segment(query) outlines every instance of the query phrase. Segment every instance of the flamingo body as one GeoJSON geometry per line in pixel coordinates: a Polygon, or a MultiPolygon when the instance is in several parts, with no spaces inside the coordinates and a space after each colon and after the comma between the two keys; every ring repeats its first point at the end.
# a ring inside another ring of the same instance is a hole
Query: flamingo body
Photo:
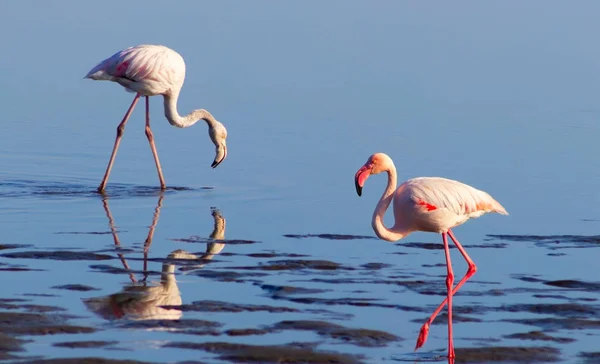
{"type": "Polygon", "coordinates": [[[416,231],[441,233],[444,247],[447,269],[446,285],[447,289],[447,296],[421,328],[415,350],[421,347],[426,341],[430,326],[435,318],[447,303],[448,307],[448,358],[455,358],[453,342],[452,319],[452,296],[476,273],[477,267],[454,235],[451,229],[483,214],[492,212],[507,215],[505,208],[487,193],[458,181],[436,177],[422,177],[410,179],[396,188],[397,180],[397,172],[394,164],[390,157],[383,153],[377,153],[370,156],[368,160],[355,174],[355,185],[358,196],[362,196],[362,188],[370,175],[386,172],[388,176],[388,184],[373,213],[372,227],[379,238],[389,241],[397,241],[416,231]],[[464,277],[453,288],[454,276],[447,237],[450,237],[468,264],[468,270],[464,277]],[[388,228],[383,223],[383,216],[393,200],[394,227],[388,228]]]}
{"type": "Polygon", "coordinates": [[[106,80],[119,83],[129,91],[138,93],[145,96],[151,96],[168,94],[174,89],[179,90],[184,83],[186,67],[183,59],[179,53],[167,47],[159,45],[138,45],[117,52],[94,67],[85,77],[94,80],[106,80]]]}
{"type": "Polygon", "coordinates": [[[150,127],[149,104],[149,96],[163,95],[165,116],[172,126],[184,128],[194,125],[199,120],[205,120],[209,128],[209,136],[215,147],[216,155],[211,167],[215,168],[226,158],[227,154],[226,140],[227,136],[227,129],[207,111],[203,109],[195,110],[184,116],[180,115],[177,109],[177,101],[184,82],[186,67],[183,58],[175,51],[167,47],[159,45],[139,45],[119,51],[102,61],[90,71],[84,78],[95,80],[104,80],[118,83],[128,91],[136,93],[135,98],[117,129],[117,135],[105,175],[97,191],[103,192],[109,176],[127,122],[140,97],[146,96],[146,134],[153,154],[162,190],[166,188],[158,155],[154,142],[154,137],[150,127]]]}
{"type": "Polygon", "coordinates": [[[506,214],[505,209],[487,193],[455,180],[437,177],[421,177],[408,180],[398,187],[393,198],[393,210],[397,226],[403,229],[407,234],[414,231],[443,233],[454,227],[461,225],[472,218],[476,218],[486,213],[493,212],[506,214]]]}

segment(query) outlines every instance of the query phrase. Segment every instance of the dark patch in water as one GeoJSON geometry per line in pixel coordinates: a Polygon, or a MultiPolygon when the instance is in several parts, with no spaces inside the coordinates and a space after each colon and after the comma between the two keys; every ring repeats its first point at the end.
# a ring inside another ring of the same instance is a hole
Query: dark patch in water
{"type": "MultiPolygon", "coordinates": [[[[252,253],[244,255],[246,256],[254,258],[276,258],[285,257],[294,258],[309,257],[308,255],[300,254],[288,253],[290,254],[282,253],[252,253]]],[[[231,253],[231,255],[237,255],[232,253],[231,253]]]]}
{"type": "Polygon", "coordinates": [[[253,266],[234,267],[230,267],[231,269],[250,270],[278,271],[281,270],[301,270],[305,269],[324,270],[336,270],[340,269],[345,270],[352,270],[355,268],[349,267],[345,267],[338,263],[324,260],[299,260],[291,259],[289,260],[276,260],[270,261],[253,266]]]}
{"type": "MultiPolygon", "coordinates": [[[[428,250],[445,250],[442,242],[440,238],[440,242],[436,243],[415,242],[397,243],[393,245],[428,250]]],[[[479,244],[463,245],[466,250],[473,248],[476,249],[496,249],[505,248],[509,245],[505,243],[487,243],[485,244],[479,244]]],[[[450,244],[450,249],[455,249],[456,247],[454,245],[450,244]]]]}
{"type": "Polygon", "coordinates": [[[188,238],[169,238],[168,240],[179,242],[192,243],[220,243],[230,245],[238,245],[255,244],[260,242],[258,241],[251,240],[235,239],[215,239],[198,236],[193,236],[188,238]]]}
{"type": "Polygon", "coordinates": [[[487,343],[485,344],[494,343],[498,343],[502,341],[503,340],[499,338],[487,337],[465,337],[464,340],[468,340],[473,342],[482,343],[487,343]]]}
{"type": "MultiPolygon", "coordinates": [[[[18,335],[46,335],[69,334],[83,334],[96,332],[97,330],[91,327],[78,326],[70,325],[47,325],[49,326],[25,327],[14,327],[5,331],[18,335]]],[[[3,327],[1,330],[5,330],[3,327]]]]}
{"type": "Polygon", "coordinates": [[[0,302],[0,309],[10,310],[19,309],[21,308],[21,306],[17,304],[7,303],[2,302],[1,304],[0,302]]]}
{"type": "MultiPolygon", "coordinates": [[[[444,248],[441,238],[439,243],[410,242],[402,243],[397,243],[393,245],[399,246],[403,246],[427,250],[443,250],[444,248]]],[[[487,243],[483,244],[476,244],[464,245],[465,249],[475,248],[476,249],[496,249],[505,248],[509,245],[505,243],[487,243]]],[[[456,247],[454,245],[450,244],[450,249],[455,249],[456,247]]]]}
{"type": "Polygon", "coordinates": [[[572,300],[567,297],[562,295],[541,294],[540,294],[534,294],[533,297],[538,298],[557,299],[568,300],[572,300]]]}
{"type": "Polygon", "coordinates": [[[260,284],[260,288],[272,295],[277,297],[284,296],[300,294],[310,294],[323,293],[331,290],[318,289],[314,289],[298,287],[290,286],[281,286],[264,284],[260,284]]]}
{"type": "Polygon", "coordinates": [[[0,298],[0,302],[6,303],[19,302],[28,302],[32,301],[30,299],[14,298],[0,298]]]}
{"type": "MultiPolygon", "coordinates": [[[[21,301],[17,301],[7,300],[5,301],[0,301],[0,309],[11,310],[24,310],[28,312],[34,313],[55,312],[65,311],[66,310],[60,307],[50,306],[31,304],[25,304],[21,301]]],[[[28,300],[24,300],[25,302],[28,300]]]]}
{"type": "Polygon", "coordinates": [[[59,295],[52,294],[38,293],[24,293],[23,296],[36,297],[59,297],[59,295]]]}
{"type": "Polygon", "coordinates": [[[372,263],[368,263],[361,265],[362,268],[370,270],[380,270],[380,269],[392,267],[394,265],[384,263],[376,262],[370,262],[372,263]]]}
{"type": "MultiPolygon", "coordinates": [[[[58,234],[63,235],[61,234],[68,235],[109,235],[114,233],[110,231],[99,232],[95,232],[91,231],[93,232],[57,232],[54,234],[58,234]]],[[[115,233],[120,233],[125,232],[127,231],[117,230],[116,229],[115,233]]]]}
{"type": "Polygon", "coordinates": [[[67,285],[54,286],[50,288],[55,289],[67,290],[84,292],[98,290],[100,289],[80,284],[65,284],[67,285]]]}
{"type": "Polygon", "coordinates": [[[600,290],[600,282],[587,282],[575,280],[556,280],[554,281],[549,281],[543,282],[543,284],[557,287],[573,289],[591,290],[596,291],[600,290]]]}
{"type": "Polygon", "coordinates": [[[301,297],[280,297],[276,298],[279,298],[292,302],[302,304],[307,304],[312,305],[316,304],[327,305],[343,305],[359,307],[373,307],[392,308],[396,308],[400,307],[399,305],[378,303],[376,302],[382,299],[372,298],[333,298],[301,297]]]}
{"type": "Polygon", "coordinates": [[[0,332],[18,335],[44,335],[61,334],[84,333],[91,333],[97,330],[90,327],[76,326],[65,324],[66,317],[59,315],[46,315],[38,313],[34,313],[0,312],[0,332]]]}
{"type": "Polygon", "coordinates": [[[28,341],[19,339],[2,333],[0,333],[0,360],[18,359],[18,358],[10,353],[15,352],[20,352],[25,350],[21,346],[28,341]]]}
{"type": "Polygon", "coordinates": [[[65,261],[74,261],[97,260],[111,260],[115,258],[105,254],[99,254],[91,252],[85,252],[65,251],[59,250],[61,251],[31,251],[15,252],[0,254],[0,256],[8,258],[25,259],[43,259],[65,261]]]}
{"type": "Polygon", "coordinates": [[[145,362],[134,360],[129,360],[109,359],[93,357],[83,357],[79,358],[67,358],[45,359],[37,359],[30,361],[25,362],[19,361],[20,364],[78,364],[82,363],[89,364],[153,364],[150,362],[145,362]]]}
{"type": "MultiPolygon", "coordinates": [[[[352,284],[371,285],[380,284],[403,287],[423,295],[446,296],[447,294],[444,278],[440,276],[440,278],[435,280],[412,280],[397,276],[387,276],[391,279],[376,278],[343,278],[314,278],[304,281],[332,284],[345,284],[343,285],[352,284]]],[[[459,292],[459,296],[469,296],[473,297],[482,296],[501,296],[505,294],[503,290],[498,289],[482,290],[463,290],[459,292]]],[[[471,280],[470,283],[487,284],[499,284],[494,282],[484,282],[471,280]]]]}
{"type": "Polygon", "coordinates": [[[0,271],[20,272],[43,271],[46,271],[43,269],[36,269],[28,268],[20,266],[8,266],[6,267],[0,267],[0,271]]]}
{"type": "Polygon", "coordinates": [[[507,363],[511,362],[520,363],[529,363],[556,362],[560,360],[560,350],[552,347],[484,347],[480,348],[455,348],[456,359],[454,363],[483,363],[498,362],[507,363]]]}
{"type": "Polygon", "coordinates": [[[182,311],[209,312],[257,312],[259,311],[273,313],[294,312],[298,312],[297,309],[286,307],[279,307],[263,305],[242,304],[238,304],[220,301],[212,301],[206,300],[204,301],[195,301],[189,304],[185,304],[180,306],[161,306],[165,308],[174,308],[182,311]]]}
{"type": "Polygon", "coordinates": [[[559,304],[518,304],[503,306],[499,310],[510,312],[527,312],[536,314],[551,315],[562,317],[578,318],[595,317],[600,309],[600,307],[588,305],[584,305],[573,303],[563,303],[559,304]]]}
{"type": "Polygon", "coordinates": [[[480,249],[500,249],[508,247],[508,243],[486,243],[484,244],[477,244],[463,245],[466,250],[473,248],[480,249]]]}
{"type": "Polygon", "coordinates": [[[553,250],[559,249],[576,248],[589,248],[600,247],[600,235],[589,236],[579,235],[550,235],[546,236],[540,235],[486,235],[492,239],[495,239],[518,242],[532,242],[537,246],[553,250]]]}
{"type": "Polygon", "coordinates": [[[559,343],[568,343],[576,341],[576,340],[572,338],[554,337],[546,334],[546,333],[539,331],[532,331],[525,333],[519,333],[508,335],[503,336],[504,338],[511,339],[529,340],[536,341],[549,341],[559,343]]]}
{"type": "Polygon", "coordinates": [[[270,333],[270,331],[269,330],[259,329],[247,328],[249,329],[231,329],[224,331],[225,334],[229,336],[247,336],[258,335],[262,335],[270,333]]]}
{"type": "MultiPolygon", "coordinates": [[[[441,241],[438,243],[431,243],[415,242],[397,243],[393,245],[400,246],[411,248],[415,248],[427,250],[444,250],[444,247],[441,241]]],[[[455,247],[451,245],[450,244],[450,249],[455,249],[455,247]]]]}
{"type": "Polygon", "coordinates": [[[301,239],[306,238],[317,238],[331,240],[360,240],[367,239],[372,240],[376,240],[379,238],[372,236],[355,235],[335,234],[300,234],[302,235],[296,234],[284,234],[283,236],[287,238],[301,239]]]}
{"type": "Polygon", "coordinates": [[[186,349],[202,350],[219,355],[219,359],[226,360],[236,363],[268,363],[305,364],[356,364],[361,362],[356,357],[345,354],[315,351],[312,347],[301,347],[289,345],[278,345],[270,346],[238,344],[222,342],[207,342],[203,343],[181,342],[171,342],[163,347],[186,349]]]}
{"type": "Polygon", "coordinates": [[[118,341],[70,341],[68,342],[63,342],[55,343],[52,345],[56,347],[73,348],[103,348],[108,346],[112,346],[118,344],[118,341]]]}
{"type": "Polygon", "coordinates": [[[588,292],[593,291],[600,291],[600,282],[589,282],[577,280],[554,280],[550,281],[541,279],[533,276],[517,275],[513,275],[513,278],[526,282],[535,283],[541,283],[545,285],[554,287],[571,289],[574,290],[580,290],[588,292]]]}
{"type": "Polygon", "coordinates": [[[439,263],[435,264],[423,264],[422,267],[429,268],[435,268],[446,267],[446,264],[444,263],[439,263]]]}
{"type": "Polygon", "coordinates": [[[140,274],[146,276],[156,276],[161,274],[161,272],[154,271],[148,270],[134,270],[118,267],[107,265],[98,264],[94,265],[90,265],[89,268],[99,271],[103,273],[114,274],[118,274],[118,275],[131,273],[136,274],[140,274]]]}
{"type": "Polygon", "coordinates": [[[23,304],[25,305],[20,305],[20,307],[18,308],[25,310],[26,312],[33,313],[37,313],[58,312],[63,312],[67,310],[63,308],[55,306],[38,305],[34,304],[23,304]]]}
{"type": "Polygon", "coordinates": [[[27,248],[32,246],[34,245],[28,244],[0,244],[0,250],[17,249],[23,248],[27,248]]]}
{"type": "Polygon", "coordinates": [[[225,282],[245,282],[246,278],[257,277],[262,277],[268,275],[265,273],[247,273],[245,272],[243,273],[232,271],[202,270],[196,270],[198,271],[191,272],[190,275],[193,275],[211,279],[218,281],[225,282]]]}
{"type": "Polygon", "coordinates": [[[319,335],[342,341],[351,344],[364,347],[379,347],[384,346],[390,343],[403,340],[397,336],[383,331],[375,330],[353,328],[349,328],[339,325],[322,321],[308,321],[301,320],[297,321],[282,321],[271,326],[273,330],[298,330],[313,331],[319,335]]]}
{"type": "Polygon", "coordinates": [[[600,328],[600,320],[590,320],[574,318],[541,318],[539,319],[502,319],[501,321],[539,327],[546,330],[561,330],[565,329],[570,330],[595,329],[600,328]]]}
{"type": "Polygon", "coordinates": [[[576,355],[580,358],[584,359],[583,363],[581,364],[596,364],[600,363],[600,352],[581,352],[576,355]]]}
{"type": "MultiPolygon", "coordinates": [[[[477,318],[468,317],[457,313],[455,309],[452,316],[453,318],[453,323],[464,322],[482,322],[482,320],[477,318]]],[[[444,312],[439,315],[431,325],[446,325],[448,321],[448,315],[444,312]]],[[[424,323],[428,318],[423,318],[421,319],[413,319],[412,322],[420,323],[424,323]]]]}

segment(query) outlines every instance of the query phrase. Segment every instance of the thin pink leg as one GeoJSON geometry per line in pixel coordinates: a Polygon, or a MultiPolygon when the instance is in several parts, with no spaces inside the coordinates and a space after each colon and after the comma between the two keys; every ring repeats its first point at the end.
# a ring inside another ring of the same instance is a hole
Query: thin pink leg
{"type": "Polygon", "coordinates": [[[108,180],[120,143],[121,139],[123,135],[125,126],[141,95],[137,93],[135,97],[121,122],[117,128],[117,134],[109,162],[103,179],[100,185],[97,190],[100,193],[104,192],[106,184],[108,180]]]}
{"type": "Polygon", "coordinates": [[[452,315],[452,303],[454,276],[452,267],[449,247],[446,234],[444,232],[442,235],[444,246],[446,260],[447,266],[447,275],[446,282],[447,290],[448,310],[447,308],[448,316],[448,358],[455,358],[453,343],[452,315]]]}
{"type": "MultiPolygon", "coordinates": [[[[446,282],[447,290],[448,316],[448,358],[455,358],[453,343],[452,324],[452,298],[453,292],[452,288],[454,277],[451,262],[449,247],[447,240],[447,234],[442,232],[442,237],[444,246],[446,262],[447,266],[447,275],[446,282]]],[[[429,330],[429,326],[427,323],[422,327],[417,341],[417,345],[415,350],[422,346],[426,339],[429,330]]]]}
{"type": "Polygon", "coordinates": [[[160,182],[161,188],[163,191],[166,187],[157,151],[155,146],[154,139],[152,131],[150,127],[149,104],[149,98],[150,97],[146,96],[146,123],[145,132],[149,142],[152,151],[160,182]]]}
{"type": "MultiPolygon", "coordinates": [[[[462,278],[454,288],[452,292],[453,295],[457,293],[460,288],[476,273],[477,267],[466,252],[465,250],[455,237],[452,231],[448,229],[448,234],[457,247],[461,254],[462,254],[468,265],[468,270],[464,277],[462,278]]],[[[422,346],[427,339],[428,334],[430,326],[434,320],[448,302],[446,297],[421,328],[420,332],[415,349],[416,350],[422,346]]]]}

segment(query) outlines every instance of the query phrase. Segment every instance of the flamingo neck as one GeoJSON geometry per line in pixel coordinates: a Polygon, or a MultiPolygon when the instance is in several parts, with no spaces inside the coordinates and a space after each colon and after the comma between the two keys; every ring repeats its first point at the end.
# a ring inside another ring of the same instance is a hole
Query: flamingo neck
{"type": "Polygon", "coordinates": [[[180,128],[186,128],[191,126],[200,120],[205,120],[211,130],[216,125],[217,121],[209,112],[203,109],[197,109],[184,116],[179,115],[177,108],[177,104],[179,95],[179,91],[164,95],[164,108],[165,116],[171,125],[180,128]]]}
{"type": "Polygon", "coordinates": [[[388,179],[388,183],[386,188],[374,211],[372,219],[372,227],[378,237],[384,240],[393,242],[401,239],[408,234],[396,227],[398,224],[390,229],[385,226],[383,220],[385,213],[393,199],[393,195],[397,184],[397,174],[395,166],[393,164],[387,171],[388,179]]]}
{"type": "Polygon", "coordinates": [[[167,290],[174,290],[178,291],[177,282],[175,276],[175,264],[168,264],[164,263],[162,267],[161,278],[161,285],[167,290]]]}

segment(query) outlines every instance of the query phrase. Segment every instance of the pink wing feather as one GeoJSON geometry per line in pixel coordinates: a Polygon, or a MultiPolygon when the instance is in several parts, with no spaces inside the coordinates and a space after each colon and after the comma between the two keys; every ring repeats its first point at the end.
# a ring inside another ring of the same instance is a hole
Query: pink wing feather
{"type": "Polygon", "coordinates": [[[460,182],[448,179],[435,177],[422,177],[409,180],[403,184],[403,192],[408,194],[415,204],[420,205],[429,211],[440,209],[447,209],[458,215],[465,216],[469,218],[478,217],[485,213],[493,212],[508,215],[504,207],[487,193],[460,182]]]}

